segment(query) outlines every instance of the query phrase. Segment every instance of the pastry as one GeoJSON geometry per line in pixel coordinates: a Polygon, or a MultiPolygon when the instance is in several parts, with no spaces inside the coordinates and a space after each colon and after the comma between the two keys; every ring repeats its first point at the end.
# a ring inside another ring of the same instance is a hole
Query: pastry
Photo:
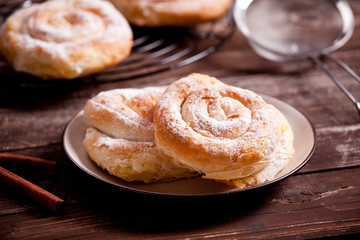
{"type": "Polygon", "coordinates": [[[206,21],[212,21],[224,15],[228,10],[232,2],[231,0],[110,0],[124,15],[128,20],[131,23],[138,26],[183,26],[195,24],[206,21]]]}
{"type": "Polygon", "coordinates": [[[146,183],[171,180],[194,176],[194,172],[173,164],[170,157],[161,153],[154,143],[154,131],[152,119],[154,107],[164,88],[158,87],[150,87],[152,88],[134,89],[118,89],[102,92],[93,98],[87,101],[84,110],[84,117],[86,125],[88,126],[83,144],[91,159],[99,166],[107,171],[111,174],[128,181],[144,182],[146,183]]]}
{"type": "Polygon", "coordinates": [[[288,162],[292,157],[294,152],[293,145],[293,134],[290,126],[284,116],[273,106],[268,104],[259,96],[251,91],[227,85],[212,77],[200,74],[192,74],[171,84],[162,95],[158,101],[154,114],[155,142],[159,149],[165,154],[171,156],[175,164],[185,167],[202,174],[204,178],[213,179],[223,182],[241,189],[248,186],[258,185],[273,178],[288,162]]]}
{"type": "Polygon", "coordinates": [[[127,21],[112,4],[102,0],[53,0],[38,4],[34,4],[29,7],[20,9],[12,14],[3,25],[0,30],[0,50],[6,59],[16,71],[25,72],[46,79],[71,79],[98,72],[107,67],[117,64],[129,55],[132,47],[132,31],[127,21]]]}

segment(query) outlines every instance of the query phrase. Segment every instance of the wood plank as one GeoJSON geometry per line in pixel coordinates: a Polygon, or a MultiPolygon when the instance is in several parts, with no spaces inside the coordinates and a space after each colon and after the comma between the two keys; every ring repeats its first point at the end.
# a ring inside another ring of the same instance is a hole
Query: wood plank
{"type": "Polygon", "coordinates": [[[360,183],[358,179],[360,168],[354,168],[337,171],[294,176],[270,187],[256,191],[219,197],[201,198],[162,198],[130,193],[98,184],[81,186],[75,183],[76,187],[82,193],[77,196],[87,196],[80,201],[74,199],[67,208],[65,214],[58,216],[50,216],[40,211],[33,211],[10,215],[0,216],[0,235],[5,239],[73,238],[83,236],[89,239],[95,239],[101,236],[110,238],[121,235],[121,239],[131,239],[138,237],[145,239],[192,239],[216,237],[220,239],[237,239],[250,238],[254,239],[285,238],[315,238],[319,236],[360,233],[360,183]]]}

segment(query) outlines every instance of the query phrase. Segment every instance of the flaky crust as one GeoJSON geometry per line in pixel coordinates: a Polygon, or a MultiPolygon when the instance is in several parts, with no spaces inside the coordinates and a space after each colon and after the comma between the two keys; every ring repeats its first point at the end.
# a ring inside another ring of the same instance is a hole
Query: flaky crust
{"type": "Polygon", "coordinates": [[[232,0],[110,0],[124,15],[130,23],[140,26],[183,26],[195,24],[207,21],[212,21],[224,15],[230,7],[232,0]]]}
{"type": "Polygon", "coordinates": [[[85,122],[88,127],[83,143],[90,157],[96,164],[110,173],[127,181],[153,182],[158,181],[164,181],[193,176],[196,175],[191,171],[177,166],[172,163],[171,158],[159,151],[154,142],[154,132],[152,120],[153,116],[153,111],[158,99],[164,90],[162,87],[150,87],[152,88],[134,89],[117,89],[100,93],[92,99],[88,100],[84,109],[84,116],[85,122]]]}
{"type": "Polygon", "coordinates": [[[71,79],[90,74],[100,71],[107,67],[118,63],[129,55],[132,47],[132,31],[124,17],[108,2],[101,0],[53,0],[38,4],[34,4],[27,8],[20,9],[9,17],[0,30],[0,50],[15,70],[28,73],[46,79],[71,79]]]}
{"type": "Polygon", "coordinates": [[[173,161],[180,166],[184,166],[204,174],[204,178],[220,180],[239,188],[259,184],[274,177],[286,164],[293,155],[293,136],[291,128],[281,113],[271,105],[267,104],[261,97],[250,91],[226,85],[214,78],[199,74],[192,74],[171,84],[160,98],[154,111],[155,141],[158,147],[166,154],[173,157],[173,161]]]}

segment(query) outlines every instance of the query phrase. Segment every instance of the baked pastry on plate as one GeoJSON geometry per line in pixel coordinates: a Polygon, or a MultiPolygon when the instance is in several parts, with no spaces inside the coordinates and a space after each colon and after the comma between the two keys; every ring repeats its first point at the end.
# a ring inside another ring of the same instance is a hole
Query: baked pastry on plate
{"type": "Polygon", "coordinates": [[[13,13],[6,21],[0,29],[0,50],[6,59],[16,71],[25,72],[46,79],[71,79],[98,72],[107,67],[117,64],[129,55],[132,47],[132,31],[127,21],[111,3],[101,0],[53,0],[38,4],[34,4],[29,7],[20,9],[13,13]]]}
{"type": "Polygon", "coordinates": [[[172,163],[171,157],[163,154],[157,147],[154,142],[154,131],[152,119],[153,115],[153,111],[158,99],[164,90],[162,87],[151,87],[140,89],[118,89],[102,92],[93,98],[87,101],[84,111],[84,117],[87,129],[83,144],[90,158],[99,166],[107,171],[111,174],[127,181],[143,182],[147,183],[172,180],[182,178],[191,177],[197,175],[193,171],[178,166],[172,163]]]}
{"type": "Polygon", "coordinates": [[[192,74],[171,84],[165,91],[159,99],[154,113],[155,141],[158,148],[165,154],[171,156],[174,163],[200,173],[204,178],[217,180],[239,188],[257,185],[274,178],[277,173],[284,168],[293,155],[294,151],[293,144],[293,132],[285,117],[273,106],[267,103],[258,95],[251,91],[227,85],[212,77],[200,74],[192,74]]]}

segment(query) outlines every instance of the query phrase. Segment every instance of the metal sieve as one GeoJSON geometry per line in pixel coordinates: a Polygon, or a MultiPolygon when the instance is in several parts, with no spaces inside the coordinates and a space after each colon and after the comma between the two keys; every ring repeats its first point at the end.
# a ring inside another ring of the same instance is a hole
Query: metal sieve
{"type": "Polygon", "coordinates": [[[354,104],[360,115],[360,103],[352,94],[330,71],[322,59],[328,58],[343,68],[355,79],[360,83],[360,77],[348,66],[342,61],[330,54],[345,44],[352,35],[354,27],[354,16],[348,3],[344,0],[290,0],[237,0],[234,9],[234,15],[235,21],[241,31],[245,36],[252,47],[260,56],[273,61],[282,62],[309,59],[313,60],[334,82],[347,96],[354,104]]]}

